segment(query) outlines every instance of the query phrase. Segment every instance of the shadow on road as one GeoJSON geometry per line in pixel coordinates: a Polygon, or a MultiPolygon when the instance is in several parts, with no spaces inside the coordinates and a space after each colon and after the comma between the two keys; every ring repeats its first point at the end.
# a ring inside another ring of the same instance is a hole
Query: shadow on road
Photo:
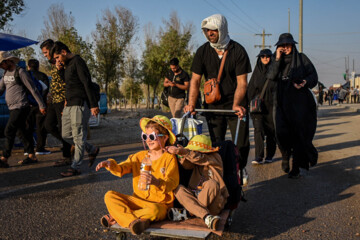
{"type": "MultiPolygon", "coordinates": [[[[286,175],[271,180],[260,182],[251,186],[250,190],[246,191],[246,196],[249,201],[241,204],[236,213],[234,223],[229,231],[232,232],[254,236],[250,239],[266,239],[286,233],[289,229],[297,227],[316,219],[305,215],[313,215],[310,210],[352,197],[354,193],[346,194],[341,194],[347,189],[360,183],[360,177],[357,169],[360,165],[358,160],[360,156],[353,156],[351,157],[337,160],[332,162],[322,163],[311,169],[308,175],[296,180],[292,179],[288,179],[286,175]]],[[[284,239],[289,239],[291,236],[284,236],[284,239]]]]}

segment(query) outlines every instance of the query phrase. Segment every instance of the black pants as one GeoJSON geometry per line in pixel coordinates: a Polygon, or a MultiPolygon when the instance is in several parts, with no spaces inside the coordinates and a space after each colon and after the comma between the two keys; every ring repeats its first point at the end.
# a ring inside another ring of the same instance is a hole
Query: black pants
{"type": "MultiPolygon", "coordinates": [[[[44,126],[45,118],[45,116],[40,113],[39,108],[38,106],[31,106],[30,109],[26,122],[27,132],[31,132],[31,135],[34,131],[34,127],[35,128],[37,137],[36,150],[37,151],[41,151],[45,148],[46,142],[47,132],[44,126]]],[[[19,135],[23,142],[25,138],[21,132],[19,132],[19,135]]],[[[27,152],[25,148],[23,152],[27,152]]]]}
{"type": "MultiPolygon", "coordinates": [[[[227,129],[228,125],[234,142],[235,139],[237,123],[238,118],[234,114],[230,115],[212,114],[208,114],[206,118],[209,130],[210,135],[212,142],[217,142],[224,141],[227,129]]],[[[245,167],[247,163],[248,156],[250,148],[249,137],[249,126],[248,115],[247,120],[244,124],[244,121],[241,121],[237,142],[237,147],[240,153],[239,164],[241,169],[245,167]]]]}
{"type": "Polygon", "coordinates": [[[62,127],[61,121],[62,113],[64,106],[64,102],[59,102],[61,103],[53,103],[48,105],[46,117],[45,122],[45,128],[47,132],[51,134],[60,141],[62,142],[63,146],[63,157],[68,158],[72,157],[71,156],[70,152],[71,146],[70,144],[63,140],[61,133],[61,125],[62,127]]]}
{"type": "Polygon", "coordinates": [[[264,158],[264,145],[265,135],[266,137],[266,159],[272,159],[275,154],[276,148],[275,128],[274,124],[272,110],[271,113],[265,114],[251,114],[251,117],[253,121],[254,128],[255,150],[255,157],[256,159],[260,158],[264,158]]]}
{"type": "Polygon", "coordinates": [[[29,128],[26,127],[26,122],[28,115],[30,111],[30,107],[23,107],[25,108],[10,110],[9,117],[4,133],[6,138],[5,145],[3,151],[3,156],[8,159],[11,155],[11,152],[13,147],[17,131],[19,130],[20,133],[23,137],[24,150],[30,154],[34,154],[33,138],[32,131],[29,131],[29,128]]]}

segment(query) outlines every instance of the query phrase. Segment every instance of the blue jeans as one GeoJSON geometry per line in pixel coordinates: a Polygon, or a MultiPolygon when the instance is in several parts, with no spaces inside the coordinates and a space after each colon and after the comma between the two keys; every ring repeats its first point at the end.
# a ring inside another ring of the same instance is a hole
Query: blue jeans
{"type": "Polygon", "coordinates": [[[75,152],[73,161],[71,167],[75,169],[79,168],[83,160],[84,156],[84,151],[89,153],[93,153],[96,149],[93,145],[90,144],[86,141],[87,137],[87,131],[88,123],[90,116],[90,110],[86,103],[84,103],[84,106],[65,106],[63,111],[62,120],[62,136],[64,140],[70,144],[75,145],[75,152]]]}

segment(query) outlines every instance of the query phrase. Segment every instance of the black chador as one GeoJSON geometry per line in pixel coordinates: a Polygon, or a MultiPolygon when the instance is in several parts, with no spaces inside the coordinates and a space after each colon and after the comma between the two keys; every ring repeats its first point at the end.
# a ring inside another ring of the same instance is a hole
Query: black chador
{"type": "Polygon", "coordinates": [[[290,171],[285,166],[289,166],[289,159],[292,154],[293,157],[293,171],[299,173],[299,168],[309,169],[309,165],[313,166],[317,163],[318,153],[312,143],[313,138],[315,134],[317,122],[316,105],[315,99],[310,90],[318,84],[318,76],[315,68],[306,55],[298,52],[294,43],[292,51],[289,55],[283,55],[277,62],[274,58],[269,68],[267,76],[270,79],[277,82],[276,104],[276,113],[275,118],[276,134],[279,146],[283,156],[283,166],[284,171],[290,171]],[[300,84],[305,79],[307,84],[302,88],[298,89],[294,87],[294,83],[300,84]]]}

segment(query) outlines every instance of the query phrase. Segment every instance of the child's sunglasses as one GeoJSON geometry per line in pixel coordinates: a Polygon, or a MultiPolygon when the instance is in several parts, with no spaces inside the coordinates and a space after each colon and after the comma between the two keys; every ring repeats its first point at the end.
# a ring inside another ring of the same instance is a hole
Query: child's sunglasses
{"type": "Polygon", "coordinates": [[[142,131],[141,137],[143,141],[145,141],[149,138],[152,142],[153,141],[157,139],[157,137],[165,136],[162,134],[156,134],[155,132],[149,133],[151,134],[146,134],[143,132],[142,131]]]}

